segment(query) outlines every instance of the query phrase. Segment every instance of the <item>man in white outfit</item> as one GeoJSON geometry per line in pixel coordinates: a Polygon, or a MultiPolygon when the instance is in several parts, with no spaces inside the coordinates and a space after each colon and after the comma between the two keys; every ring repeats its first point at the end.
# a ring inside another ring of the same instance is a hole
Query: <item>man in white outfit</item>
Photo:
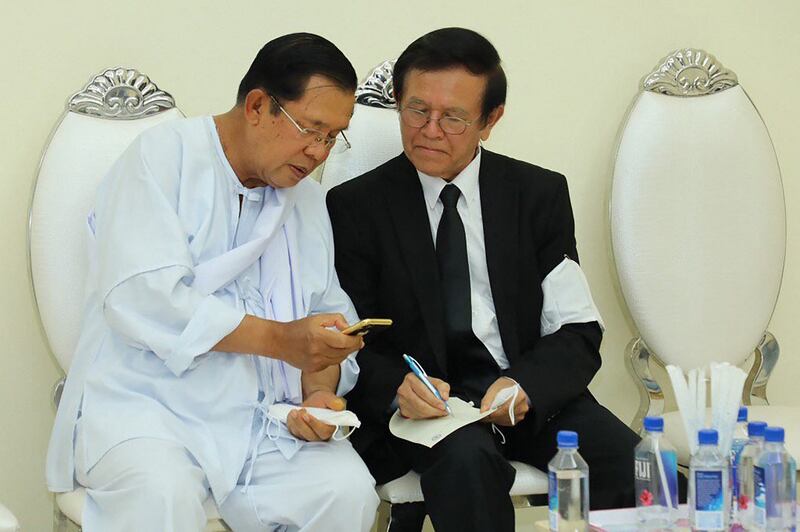
{"type": "Polygon", "coordinates": [[[236,107],[222,115],[173,121],[150,129],[133,142],[102,181],[88,225],[91,234],[88,291],[82,332],[58,411],[48,453],[47,480],[52,492],[70,491],[79,483],[88,489],[82,524],[85,531],[202,531],[205,527],[204,500],[213,496],[225,521],[234,531],[368,531],[378,503],[370,473],[336,427],[322,423],[302,408],[291,412],[284,424],[269,409],[278,403],[342,410],[344,396],[355,384],[359,369],[352,354],[362,346],[361,340],[339,332],[358,319],[351,302],[340,287],[334,268],[331,230],[320,186],[305,177],[326,158],[333,146],[347,147],[343,133],[353,112],[356,78],[352,65],[332,43],[312,34],[291,34],[266,43],[240,84],[236,107]]]}

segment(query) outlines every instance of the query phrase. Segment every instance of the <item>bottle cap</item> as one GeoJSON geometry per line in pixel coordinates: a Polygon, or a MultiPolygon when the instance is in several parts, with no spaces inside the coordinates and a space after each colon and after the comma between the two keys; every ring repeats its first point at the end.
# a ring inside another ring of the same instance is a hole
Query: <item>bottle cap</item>
{"type": "Polygon", "coordinates": [[[654,416],[649,416],[644,418],[644,430],[651,432],[663,432],[664,428],[664,421],[662,417],[654,416]]]}
{"type": "Polygon", "coordinates": [[[746,422],[748,419],[748,410],[746,406],[741,406],[739,409],[738,413],[737,422],[746,422]]]}
{"type": "Polygon", "coordinates": [[[718,445],[718,432],[714,429],[702,429],[698,431],[698,440],[700,445],[718,445]]]}
{"type": "Polygon", "coordinates": [[[770,426],[765,429],[764,434],[766,442],[772,442],[783,443],[785,434],[784,433],[784,429],[781,427],[770,426]]]}
{"type": "Polygon", "coordinates": [[[752,421],[748,423],[748,437],[764,437],[764,431],[767,427],[767,423],[760,421],[752,421]]]}
{"type": "Polygon", "coordinates": [[[557,443],[558,447],[569,448],[578,448],[578,436],[576,432],[572,431],[559,431],[557,434],[557,443]]]}

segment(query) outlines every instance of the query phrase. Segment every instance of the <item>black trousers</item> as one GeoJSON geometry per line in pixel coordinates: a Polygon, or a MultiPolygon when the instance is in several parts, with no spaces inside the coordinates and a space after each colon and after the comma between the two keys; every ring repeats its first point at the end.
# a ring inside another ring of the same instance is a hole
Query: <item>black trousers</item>
{"type": "Polygon", "coordinates": [[[514,481],[515,471],[507,460],[522,461],[546,472],[548,463],[557,452],[556,435],[559,430],[573,430],[579,434],[579,451],[590,467],[590,505],[593,510],[634,506],[633,465],[633,451],[640,438],[609,411],[589,397],[580,396],[547,423],[538,434],[533,434],[533,424],[525,420],[515,427],[501,427],[507,443],[501,445],[499,436],[493,434],[490,425],[477,423],[461,428],[430,449],[426,447],[392,437],[392,447],[410,467],[420,474],[426,510],[437,532],[458,532],[481,531],[514,532],[514,509],[508,493],[514,481]]]}

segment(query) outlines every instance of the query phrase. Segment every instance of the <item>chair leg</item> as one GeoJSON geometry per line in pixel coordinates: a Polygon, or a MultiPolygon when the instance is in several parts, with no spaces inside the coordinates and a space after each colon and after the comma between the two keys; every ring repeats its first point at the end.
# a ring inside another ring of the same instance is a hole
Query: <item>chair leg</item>
{"type": "Polygon", "coordinates": [[[387,532],[421,532],[425,518],[427,513],[423,502],[412,502],[414,503],[395,504],[391,506],[391,514],[387,532]]]}
{"type": "Polygon", "coordinates": [[[53,532],[68,532],[70,528],[71,521],[67,517],[60,509],[54,500],[54,509],[53,532]]]}
{"type": "Polygon", "coordinates": [[[761,342],[754,352],[754,361],[747,377],[743,391],[742,403],[745,405],[769,405],[766,393],[768,380],[778,360],[780,353],[780,349],[777,341],[773,335],[767,331],[764,335],[761,342]]]}
{"type": "Polygon", "coordinates": [[[658,365],[663,367],[658,358],[651,354],[640,338],[634,338],[627,346],[625,359],[626,367],[639,388],[640,400],[639,408],[630,426],[636,433],[641,433],[644,416],[662,415],[664,407],[664,395],[661,388],[651,373],[650,364],[651,359],[658,365]]]}
{"type": "Polygon", "coordinates": [[[372,530],[376,532],[388,532],[390,523],[391,505],[388,501],[381,500],[376,513],[376,520],[372,530]]]}

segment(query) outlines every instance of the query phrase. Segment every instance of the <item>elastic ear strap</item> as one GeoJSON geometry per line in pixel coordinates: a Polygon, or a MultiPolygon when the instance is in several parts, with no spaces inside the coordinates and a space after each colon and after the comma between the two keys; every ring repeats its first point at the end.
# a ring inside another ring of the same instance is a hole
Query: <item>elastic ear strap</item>
{"type": "Polygon", "coordinates": [[[280,427],[281,421],[268,413],[266,414],[267,422],[265,428],[265,434],[268,439],[272,441],[276,441],[280,436],[280,427]],[[274,426],[277,428],[277,432],[274,435],[270,433],[270,428],[274,426]]]}
{"type": "Polygon", "coordinates": [[[342,427],[337,427],[337,429],[332,438],[335,441],[340,441],[348,439],[356,429],[356,427],[350,427],[350,431],[345,435],[337,438],[337,434],[341,431],[342,427]]]}
{"type": "Polygon", "coordinates": [[[516,400],[519,394],[519,386],[518,383],[515,387],[509,406],[509,416],[512,426],[516,425],[515,424],[515,420],[514,407],[516,403],[516,400]]]}

